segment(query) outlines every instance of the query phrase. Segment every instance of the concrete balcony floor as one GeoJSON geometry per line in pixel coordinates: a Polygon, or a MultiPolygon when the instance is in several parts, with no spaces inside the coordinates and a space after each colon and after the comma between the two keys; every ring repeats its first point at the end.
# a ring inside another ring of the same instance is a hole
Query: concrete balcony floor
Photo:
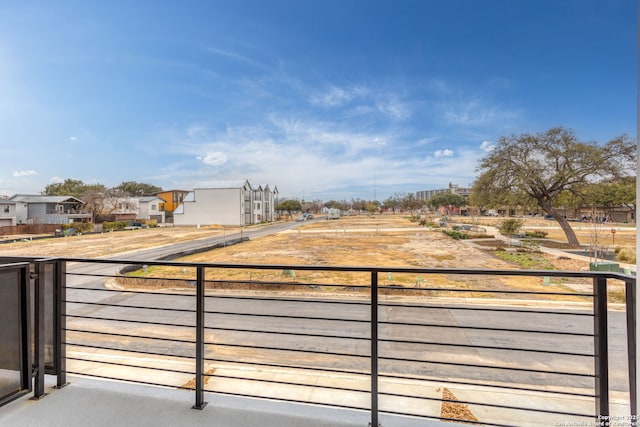
{"type": "MultiPolygon", "coordinates": [[[[69,385],[61,389],[53,389],[54,377],[47,377],[46,396],[38,400],[30,400],[31,394],[22,397],[0,408],[0,425],[16,427],[88,427],[136,426],[141,427],[177,426],[256,427],[365,427],[369,425],[369,416],[367,412],[344,410],[326,407],[211,394],[205,394],[206,406],[201,410],[191,408],[194,402],[194,392],[188,391],[79,377],[68,376],[69,385]]],[[[450,426],[455,424],[434,421],[380,415],[380,423],[385,427],[413,427],[450,426]]]]}

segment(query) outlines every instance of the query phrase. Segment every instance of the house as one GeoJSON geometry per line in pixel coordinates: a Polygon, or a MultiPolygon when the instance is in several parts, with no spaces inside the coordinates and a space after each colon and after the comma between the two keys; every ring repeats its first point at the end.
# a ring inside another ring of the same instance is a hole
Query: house
{"type": "Polygon", "coordinates": [[[15,214],[17,224],[67,224],[77,222],[91,222],[91,214],[82,211],[83,201],[77,198],[69,196],[56,196],[26,195],[16,194],[8,200],[15,202],[15,214]]]}
{"type": "Polygon", "coordinates": [[[137,219],[144,219],[155,220],[159,223],[165,223],[165,209],[166,203],[161,197],[157,196],[143,196],[138,198],[138,202],[139,210],[138,214],[137,219]]]}
{"type": "Polygon", "coordinates": [[[165,219],[164,204],[164,200],[157,196],[153,196],[131,197],[127,196],[118,198],[113,200],[108,200],[105,209],[109,214],[111,220],[116,221],[152,220],[163,223],[165,219]]]}
{"type": "Polygon", "coordinates": [[[4,199],[0,199],[0,227],[5,226],[14,226],[17,224],[16,215],[16,203],[12,201],[4,199]]]}
{"type": "Polygon", "coordinates": [[[172,212],[183,202],[185,197],[190,193],[190,191],[184,190],[167,190],[156,193],[155,196],[160,197],[164,202],[164,212],[172,212]]]}
{"type": "Polygon", "coordinates": [[[173,213],[175,225],[208,225],[215,224],[241,226],[273,221],[274,215],[275,198],[277,194],[277,188],[272,189],[268,185],[253,187],[248,180],[228,180],[224,181],[210,181],[197,184],[173,213]]]}

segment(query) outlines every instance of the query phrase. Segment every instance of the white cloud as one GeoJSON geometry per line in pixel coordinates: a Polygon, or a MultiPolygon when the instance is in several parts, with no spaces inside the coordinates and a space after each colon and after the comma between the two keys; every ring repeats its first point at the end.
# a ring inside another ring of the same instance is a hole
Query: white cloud
{"type": "Polygon", "coordinates": [[[376,106],[377,110],[381,113],[393,120],[403,120],[409,118],[411,115],[411,111],[407,104],[401,102],[395,94],[390,94],[385,96],[377,101],[376,106]]]}
{"type": "Polygon", "coordinates": [[[344,88],[332,86],[325,92],[316,94],[311,96],[310,100],[311,104],[326,107],[335,107],[347,104],[357,99],[365,97],[371,92],[368,88],[361,86],[356,86],[344,88]]]}
{"type": "Polygon", "coordinates": [[[64,181],[63,179],[57,176],[53,176],[49,181],[53,184],[59,183],[63,183],[64,181]]]}
{"type": "Polygon", "coordinates": [[[78,139],[76,136],[70,136],[69,139],[69,141],[74,142],[78,139]]]}
{"type": "Polygon", "coordinates": [[[434,152],[435,157],[451,157],[455,154],[454,153],[453,151],[449,149],[445,149],[443,150],[439,149],[434,152]]]}
{"type": "Polygon", "coordinates": [[[37,171],[33,170],[24,170],[22,171],[17,171],[13,172],[13,177],[25,177],[30,176],[37,175],[37,171]]]}
{"type": "Polygon", "coordinates": [[[481,143],[480,148],[483,152],[488,152],[492,151],[495,147],[495,143],[494,145],[493,142],[486,140],[481,143]]]}
{"type": "Polygon", "coordinates": [[[447,101],[438,105],[440,112],[447,123],[451,125],[474,126],[484,126],[503,121],[511,121],[515,119],[520,115],[520,111],[510,111],[488,103],[477,98],[468,100],[456,102],[447,101]]]}
{"type": "Polygon", "coordinates": [[[227,155],[222,152],[209,152],[203,157],[199,156],[197,160],[201,160],[205,164],[212,166],[218,166],[227,163],[228,159],[227,155]]]}

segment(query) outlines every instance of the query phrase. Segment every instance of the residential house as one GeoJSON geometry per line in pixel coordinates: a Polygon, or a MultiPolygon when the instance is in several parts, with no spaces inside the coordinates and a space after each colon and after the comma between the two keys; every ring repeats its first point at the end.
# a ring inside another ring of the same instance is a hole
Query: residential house
{"type": "Polygon", "coordinates": [[[16,194],[8,200],[15,202],[15,214],[17,224],[65,224],[77,222],[91,222],[91,214],[82,211],[83,201],[77,198],[69,196],[56,196],[26,195],[16,194]]]}
{"type": "Polygon", "coordinates": [[[0,227],[5,226],[14,226],[17,224],[16,215],[16,202],[4,199],[0,199],[0,227]]]}
{"type": "Polygon", "coordinates": [[[185,198],[182,204],[173,212],[175,225],[209,225],[213,224],[243,226],[273,220],[274,216],[274,198],[277,193],[277,189],[271,190],[269,185],[252,187],[248,180],[229,180],[225,181],[212,181],[200,183],[185,198]]]}
{"type": "Polygon", "coordinates": [[[164,212],[172,212],[183,202],[185,197],[190,193],[190,191],[184,190],[167,190],[156,193],[155,195],[161,198],[164,202],[164,212]]]}
{"type": "Polygon", "coordinates": [[[109,214],[111,220],[116,221],[154,220],[162,224],[165,220],[164,205],[164,200],[158,196],[126,197],[120,197],[116,199],[106,201],[105,209],[109,214]]]}
{"type": "Polygon", "coordinates": [[[138,202],[139,210],[138,214],[137,219],[144,219],[155,220],[159,223],[165,223],[165,209],[166,203],[161,197],[157,196],[143,196],[138,198],[138,202]]]}

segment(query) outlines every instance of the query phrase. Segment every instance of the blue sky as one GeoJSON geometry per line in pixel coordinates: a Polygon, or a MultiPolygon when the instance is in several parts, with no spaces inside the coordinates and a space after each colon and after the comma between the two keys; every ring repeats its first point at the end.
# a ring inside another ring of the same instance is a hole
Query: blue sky
{"type": "Polygon", "coordinates": [[[386,198],[394,194],[446,187],[451,182],[465,187],[475,180],[477,162],[501,136],[542,131],[554,126],[570,127],[582,140],[602,142],[624,133],[635,137],[637,116],[637,2],[629,0],[388,0],[150,1],[4,1],[0,3],[0,193],[39,193],[49,183],[71,178],[113,186],[125,181],[149,182],[167,189],[191,189],[198,181],[247,178],[251,183],[277,185],[282,196],[316,199],[386,198]]]}

